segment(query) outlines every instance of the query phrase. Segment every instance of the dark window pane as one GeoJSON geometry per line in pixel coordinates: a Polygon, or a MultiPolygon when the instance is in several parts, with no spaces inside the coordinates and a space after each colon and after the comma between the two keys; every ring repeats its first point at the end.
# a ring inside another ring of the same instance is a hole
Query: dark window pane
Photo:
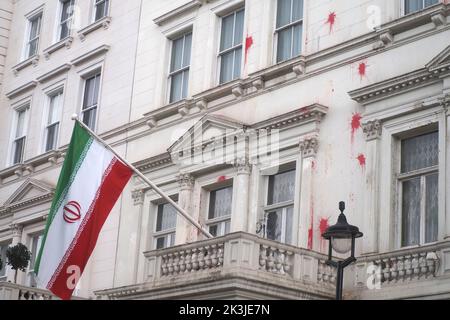
{"type": "Polygon", "coordinates": [[[175,207],[174,207],[169,203],[165,204],[162,204],[158,206],[157,220],[156,225],[156,232],[168,230],[176,227],[176,217],[177,213],[175,207]]]}
{"type": "Polygon", "coordinates": [[[221,41],[220,42],[220,51],[222,51],[232,47],[233,45],[233,31],[234,21],[235,17],[233,12],[233,14],[227,16],[223,18],[222,19],[221,41]]]}
{"type": "Polygon", "coordinates": [[[234,61],[233,80],[239,78],[241,74],[241,70],[242,52],[242,48],[240,48],[235,50],[234,51],[234,56],[235,54],[234,61]]]}
{"type": "Polygon", "coordinates": [[[83,113],[83,123],[87,125],[91,130],[94,130],[95,128],[96,112],[96,108],[93,108],[83,113]]]}
{"type": "Polygon", "coordinates": [[[438,132],[435,132],[427,134],[408,139],[402,140],[401,165],[401,170],[403,173],[413,171],[420,169],[434,166],[438,164],[439,157],[438,132]]]}
{"type": "Polygon", "coordinates": [[[192,38],[192,34],[190,33],[185,36],[184,49],[183,54],[183,58],[182,67],[186,67],[190,65],[191,54],[192,38]]]}
{"type": "Polygon", "coordinates": [[[225,83],[231,81],[233,77],[233,69],[234,51],[231,51],[221,56],[221,64],[220,83],[225,83]]]}
{"type": "Polygon", "coordinates": [[[242,44],[243,37],[244,19],[244,10],[243,10],[236,12],[236,17],[234,29],[234,41],[233,46],[235,46],[241,44],[242,44]]]}
{"type": "Polygon", "coordinates": [[[56,142],[58,133],[59,123],[55,123],[47,128],[47,138],[45,151],[47,151],[54,150],[56,147],[56,142]]]}
{"type": "Polygon", "coordinates": [[[183,72],[183,81],[182,88],[181,99],[185,99],[187,96],[188,92],[189,74],[189,70],[187,70],[183,72]]]}
{"type": "Polygon", "coordinates": [[[281,62],[287,60],[291,58],[292,46],[292,37],[293,27],[286,29],[278,33],[277,55],[277,62],[281,62]]]}
{"type": "Polygon", "coordinates": [[[269,212],[267,216],[267,230],[266,234],[268,239],[276,241],[281,241],[282,223],[282,216],[281,211],[272,211],[274,212],[269,212]]]}
{"type": "Polygon", "coordinates": [[[182,37],[178,39],[173,41],[172,48],[171,68],[171,72],[178,70],[182,68],[183,54],[184,37],[182,37]]]}
{"type": "Polygon", "coordinates": [[[25,141],[25,137],[23,137],[16,140],[15,139],[14,145],[14,149],[13,164],[15,164],[22,163],[24,150],[25,141]]]}
{"type": "Polygon", "coordinates": [[[278,0],[277,5],[277,28],[279,28],[288,24],[291,22],[291,12],[292,0],[278,0]]]}
{"type": "Polygon", "coordinates": [[[161,238],[157,238],[156,250],[157,249],[162,249],[166,247],[165,242],[166,238],[165,240],[165,237],[159,237],[161,238]]]}
{"type": "Polygon", "coordinates": [[[171,83],[170,102],[174,102],[178,101],[182,99],[182,95],[183,77],[183,73],[177,73],[171,77],[171,83]]]}
{"type": "Polygon", "coordinates": [[[293,0],[293,7],[292,18],[292,22],[294,22],[303,19],[303,0],[293,0]]]}
{"type": "Polygon", "coordinates": [[[418,245],[420,241],[420,177],[407,181],[403,182],[402,213],[402,245],[405,246],[418,245]]]}
{"type": "Polygon", "coordinates": [[[438,238],[438,180],[439,174],[434,174],[426,177],[426,202],[425,206],[426,210],[425,233],[425,239],[426,243],[435,242],[438,238]]]}
{"type": "Polygon", "coordinates": [[[295,170],[291,170],[286,172],[275,175],[269,177],[269,185],[268,204],[270,205],[287,201],[294,201],[295,179],[295,170]]]}
{"type": "Polygon", "coordinates": [[[231,210],[232,196],[233,188],[231,187],[221,189],[217,190],[210,193],[210,198],[209,213],[208,217],[211,219],[231,215],[231,210]]]}
{"type": "Polygon", "coordinates": [[[217,235],[217,230],[218,226],[216,225],[212,225],[210,226],[209,227],[209,233],[214,237],[218,236],[217,235]]]}
{"type": "Polygon", "coordinates": [[[96,21],[106,16],[107,16],[109,3],[109,0],[107,0],[101,1],[97,0],[95,16],[95,21],[96,21]]]}
{"type": "Polygon", "coordinates": [[[303,25],[301,24],[299,24],[294,27],[293,44],[293,53],[292,51],[293,57],[297,56],[301,54],[302,34],[303,25]]]}

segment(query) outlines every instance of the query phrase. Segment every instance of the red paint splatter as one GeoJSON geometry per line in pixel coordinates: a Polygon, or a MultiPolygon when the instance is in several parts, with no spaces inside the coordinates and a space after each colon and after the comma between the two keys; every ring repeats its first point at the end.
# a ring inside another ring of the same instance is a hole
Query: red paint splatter
{"type": "Polygon", "coordinates": [[[307,246],[309,250],[312,250],[313,246],[313,231],[312,226],[308,231],[308,242],[307,246]]]}
{"type": "Polygon", "coordinates": [[[321,218],[319,224],[319,228],[321,236],[328,228],[329,226],[329,219],[331,218],[321,218]]]}
{"type": "Polygon", "coordinates": [[[303,107],[298,110],[303,114],[308,112],[312,109],[311,108],[310,106],[305,106],[307,107],[303,107]]]}
{"type": "Polygon", "coordinates": [[[361,78],[362,81],[362,78],[366,75],[367,67],[366,63],[365,62],[361,62],[358,67],[358,72],[361,78]]]}
{"type": "Polygon", "coordinates": [[[359,156],[358,154],[357,160],[358,160],[361,167],[364,168],[365,168],[366,164],[366,158],[364,154],[360,154],[359,156]]]}
{"type": "Polygon", "coordinates": [[[361,122],[362,116],[358,113],[354,113],[352,117],[351,124],[351,139],[352,143],[354,140],[354,136],[356,132],[360,127],[361,129],[361,122]]]}
{"type": "Polygon", "coordinates": [[[217,182],[222,182],[226,180],[227,179],[226,176],[219,176],[217,180],[217,182]]]}
{"type": "Polygon", "coordinates": [[[334,25],[336,21],[336,16],[337,16],[335,12],[331,12],[328,17],[327,22],[330,26],[330,31],[328,32],[332,33],[334,25]]]}
{"type": "Polygon", "coordinates": [[[250,49],[254,42],[252,36],[248,36],[248,34],[245,40],[245,65],[247,62],[247,58],[249,49],[250,49]]]}

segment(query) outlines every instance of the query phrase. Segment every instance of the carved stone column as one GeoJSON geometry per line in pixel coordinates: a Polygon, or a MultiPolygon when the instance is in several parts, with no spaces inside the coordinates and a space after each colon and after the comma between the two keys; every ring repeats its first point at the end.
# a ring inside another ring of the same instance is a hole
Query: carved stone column
{"type": "Polygon", "coordinates": [[[298,245],[303,248],[313,249],[314,229],[316,229],[314,225],[314,177],[315,163],[318,147],[318,137],[311,137],[303,140],[299,143],[301,154],[301,173],[300,198],[300,217],[299,230],[298,245]]]}
{"type": "Polygon", "coordinates": [[[243,158],[236,161],[234,165],[237,171],[236,179],[234,179],[233,190],[234,198],[232,202],[231,228],[230,232],[238,232],[240,231],[247,232],[248,219],[249,211],[249,202],[250,182],[251,166],[247,158],[243,158]]]}
{"type": "MultiPolygon", "coordinates": [[[[179,186],[180,187],[178,204],[182,208],[189,214],[193,217],[192,203],[194,180],[193,176],[189,174],[181,174],[176,178],[178,178],[179,186]]],[[[193,226],[184,218],[179,215],[177,216],[176,233],[175,245],[184,244],[187,242],[195,241],[195,239],[191,239],[190,236],[192,234],[196,234],[196,230],[192,230],[193,226]]]]}
{"type": "MultiPolygon", "coordinates": [[[[19,243],[22,243],[22,239],[23,225],[17,224],[11,224],[10,226],[12,234],[12,241],[11,246],[13,246],[19,243]]],[[[6,267],[6,271],[7,281],[13,282],[14,280],[15,271],[11,269],[11,267],[10,266],[6,266],[6,261],[2,261],[6,267]]],[[[17,280],[19,281],[21,276],[21,272],[18,272],[17,280]]]]}
{"type": "MultiPolygon", "coordinates": [[[[144,190],[140,189],[136,189],[131,192],[132,200],[133,198],[133,203],[136,208],[136,215],[137,219],[136,220],[135,239],[136,239],[134,269],[133,273],[134,277],[134,283],[137,283],[139,262],[142,253],[145,249],[141,247],[141,244],[146,243],[144,242],[141,243],[142,225],[144,210],[144,204],[145,194],[144,190]]],[[[129,267],[133,266],[132,261],[129,261],[129,267]]]]}
{"type": "Polygon", "coordinates": [[[380,168],[380,143],[382,128],[380,121],[376,120],[363,124],[363,129],[366,139],[366,149],[365,153],[366,157],[365,180],[364,201],[363,213],[364,213],[363,225],[364,239],[362,247],[362,253],[366,254],[378,252],[379,248],[378,238],[379,230],[379,190],[380,186],[379,182],[380,168]]]}

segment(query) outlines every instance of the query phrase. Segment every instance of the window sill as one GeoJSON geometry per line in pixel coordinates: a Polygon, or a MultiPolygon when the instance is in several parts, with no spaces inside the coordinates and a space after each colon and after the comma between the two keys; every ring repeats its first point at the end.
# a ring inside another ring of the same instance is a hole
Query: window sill
{"type": "Polygon", "coordinates": [[[111,22],[111,18],[110,16],[106,16],[78,31],[78,35],[81,41],[84,41],[87,35],[98,29],[102,28],[107,29],[109,28],[111,22]]]}
{"type": "Polygon", "coordinates": [[[18,72],[23,69],[31,65],[36,66],[38,63],[39,59],[39,55],[37,54],[36,54],[32,56],[23,61],[16,65],[12,67],[12,69],[15,75],[17,76],[18,72]]]}
{"type": "Polygon", "coordinates": [[[71,36],[69,36],[57,42],[51,46],[47,48],[43,51],[45,59],[48,60],[50,59],[50,55],[62,48],[65,47],[68,49],[70,48],[73,41],[73,37],[71,36]]]}

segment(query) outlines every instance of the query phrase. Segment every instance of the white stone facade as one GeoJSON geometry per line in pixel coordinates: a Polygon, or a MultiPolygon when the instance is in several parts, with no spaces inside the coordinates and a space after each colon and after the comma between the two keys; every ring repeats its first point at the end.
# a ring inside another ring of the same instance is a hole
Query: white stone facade
{"type": "MultiPolygon", "coordinates": [[[[0,37],[7,45],[0,44],[0,110],[0,244],[22,242],[31,247],[33,237],[42,230],[73,125],[69,115],[83,112],[86,79],[100,72],[95,131],[174,199],[205,227],[214,226],[228,234],[208,241],[179,216],[170,230],[158,230],[157,218],[162,199],[135,176],[129,183],[107,221],[76,292],[80,297],[125,298],[263,298],[320,299],[333,298],[334,271],[324,265],[328,245],[319,234],[337,219],[337,202],[345,200],[348,222],[359,226],[365,237],[357,241],[358,262],[346,271],[345,295],[349,298],[448,298],[450,294],[450,118],[450,6],[443,1],[411,13],[403,0],[339,1],[303,0],[303,17],[292,22],[292,29],[302,27],[300,53],[278,63],[282,32],[290,27],[277,24],[277,0],[109,0],[107,15],[94,22],[94,0],[76,0],[71,34],[58,42],[59,1],[21,0],[2,2],[0,9],[0,37]],[[429,227],[422,222],[418,245],[404,246],[404,181],[424,176],[422,186],[427,184],[427,175],[437,176],[436,193],[420,191],[431,204],[419,199],[422,221],[432,209],[436,223],[429,227]],[[229,50],[242,50],[233,66],[238,78],[220,85],[222,19],[244,8],[241,41],[229,50]],[[437,164],[407,174],[402,171],[402,141],[437,131],[437,164]],[[45,153],[47,114],[52,95],[62,89],[63,102],[59,116],[59,133],[56,147],[45,153]],[[269,201],[269,191],[278,172],[292,172],[293,197],[279,204],[269,201]],[[23,58],[30,21],[41,12],[42,20],[38,50],[32,56],[23,58]],[[228,215],[211,217],[212,193],[233,186],[228,215]],[[14,165],[17,117],[25,109],[25,145],[22,160],[14,165]],[[282,221],[280,237],[285,244],[261,238],[269,228],[268,213],[279,210],[282,221]],[[187,57],[186,38],[191,39],[190,59],[184,59],[179,70],[171,67],[171,57],[177,55],[174,43],[184,35],[182,56],[187,57]],[[183,99],[169,104],[174,76],[186,72],[188,84],[181,92],[183,99]],[[155,251],[158,237],[177,246],[155,251]],[[367,270],[378,271],[379,280],[369,284],[367,270]],[[433,230],[433,241],[429,241],[428,230],[433,230]]],[[[26,272],[19,275],[20,284],[29,285],[26,272]]],[[[6,280],[13,275],[7,269],[6,280]]]]}

